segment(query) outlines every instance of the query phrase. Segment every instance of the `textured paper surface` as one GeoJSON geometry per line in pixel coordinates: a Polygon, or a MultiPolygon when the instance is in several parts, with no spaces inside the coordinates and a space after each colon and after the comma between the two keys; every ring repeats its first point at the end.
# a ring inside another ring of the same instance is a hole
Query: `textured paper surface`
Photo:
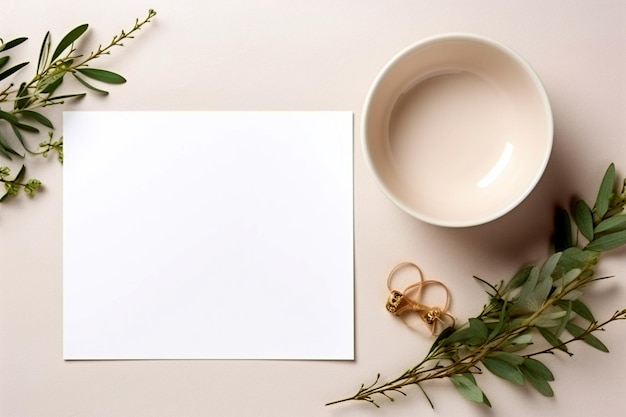
{"type": "Polygon", "coordinates": [[[352,112],[66,112],[64,116],[64,319],[64,359],[353,359],[353,245],[352,112]]]}

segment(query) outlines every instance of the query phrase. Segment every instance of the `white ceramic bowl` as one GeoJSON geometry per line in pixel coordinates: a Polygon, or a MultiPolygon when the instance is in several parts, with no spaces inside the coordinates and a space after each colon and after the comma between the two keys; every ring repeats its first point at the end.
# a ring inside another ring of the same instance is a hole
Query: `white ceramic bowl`
{"type": "Polygon", "coordinates": [[[446,34],[425,39],[403,50],[388,63],[374,81],[366,99],[362,121],[362,139],[366,160],[379,185],[387,196],[401,208],[418,219],[441,226],[454,227],[472,226],[492,221],[513,209],[531,192],[543,173],[551,152],[553,137],[552,113],[546,93],[538,77],[527,63],[512,50],[488,38],[467,34],[446,34]]]}

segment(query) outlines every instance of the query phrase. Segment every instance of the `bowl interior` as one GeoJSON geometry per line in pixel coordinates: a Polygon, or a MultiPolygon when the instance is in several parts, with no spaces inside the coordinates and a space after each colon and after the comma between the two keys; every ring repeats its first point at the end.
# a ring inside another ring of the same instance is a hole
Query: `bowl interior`
{"type": "Polygon", "coordinates": [[[535,186],[547,164],[552,144],[552,119],[548,100],[539,80],[527,64],[507,48],[487,39],[465,35],[455,35],[435,38],[419,43],[398,55],[381,73],[372,87],[364,110],[363,131],[364,148],[369,165],[383,190],[399,206],[416,217],[431,223],[446,226],[470,226],[493,220],[515,207],[535,186]]]}

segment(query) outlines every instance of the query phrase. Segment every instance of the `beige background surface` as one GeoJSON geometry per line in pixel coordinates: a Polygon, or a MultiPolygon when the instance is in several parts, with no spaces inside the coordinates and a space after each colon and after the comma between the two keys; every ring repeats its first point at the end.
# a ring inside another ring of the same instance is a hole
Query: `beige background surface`
{"type": "MultiPolygon", "coordinates": [[[[486,374],[478,380],[495,407],[491,411],[463,400],[447,381],[435,382],[427,387],[437,409],[432,411],[418,390],[392,404],[382,400],[382,411],[363,403],[324,408],[323,403],[354,393],[361,383],[370,383],[378,372],[392,378],[421,359],[432,341],[428,336],[413,333],[384,310],[386,273],[401,260],[417,261],[429,277],[443,280],[453,292],[452,310],[461,320],[479,312],[485,300],[483,289],[471,277],[475,274],[494,283],[511,275],[522,263],[539,261],[547,254],[553,206],[568,203],[574,193],[591,200],[606,166],[614,160],[622,177],[626,171],[626,1],[286,1],[111,0],[107,2],[4,0],[0,9],[0,35],[5,39],[27,35],[32,39],[20,51],[22,59],[35,60],[45,31],[51,30],[56,40],[79,23],[90,22],[91,30],[82,47],[94,48],[153,7],[160,13],[152,25],[100,64],[127,77],[128,84],[112,88],[108,98],[90,96],[68,108],[111,110],[350,110],[355,112],[355,241],[356,361],[119,361],[63,362],[62,357],[62,169],[54,160],[29,161],[30,174],[43,180],[46,188],[33,202],[22,197],[0,207],[0,417],[243,416],[385,416],[622,415],[626,349],[624,323],[615,324],[601,337],[612,351],[607,355],[582,345],[573,347],[574,357],[556,356],[546,359],[556,376],[554,399],[543,398],[531,389],[519,389],[486,374]],[[400,211],[381,194],[364,164],[358,128],[364,98],[375,75],[392,56],[406,46],[429,35],[453,31],[480,33],[506,44],[526,58],[542,78],[552,102],[555,124],[555,150],[542,181],[523,204],[500,220],[477,228],[454,230],[425,225],[400,211]]],[[[607,256],[598,272],[617,276],[591,290],[586,299],[600,318],[626,306],[626,252],[619,250],[607,256]]],[[[46,114],[61,127],[61,109],[50,109],[46,114]]],[[[21,74],[25,78],[33,66],[21,74]]]]}

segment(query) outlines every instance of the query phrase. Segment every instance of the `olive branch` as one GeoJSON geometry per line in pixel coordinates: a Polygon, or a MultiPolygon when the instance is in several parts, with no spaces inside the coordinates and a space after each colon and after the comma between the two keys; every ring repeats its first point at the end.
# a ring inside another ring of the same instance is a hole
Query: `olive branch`
{"type": "MultiPolygon", "coordinates": [[[[14,158],[25,159],[25,153],[47,157],[50,152],[56,152],[59,161],[63,163],[63,138],[54,141],[53,135],[54,125],[40,110],[45,107],[64,104],[66,100],[84,97],[87,93],[56,94],[68,73],[80,84],[89,90],[101,95],[107,95],[108,91],[94,85],[92,80],[107,84],[121,84],[127,82],[124,77],[111,71],[90,67],[92,61],[109,54],[114,47],[122,47],[125,40],[129,39],[155,16],[156,12],[151,9],[143,20],[136,19],[134,25],[128,30],[122,30],[106,45],[99,45],[97,49],[86,56],[79,53],[75,45],[79,38],[88,30],[88,24],[79,25],[66,34],[54,49],[52,49],[51,33],[47,31],[41,46],[35,74],[32,78],[17,85],[11,82],[5,87],[0,89],[0,126],[9,124],[12,134],[12,140],[7,138],[0,129],[0,156],[10,160],[14,158]],[[41,128],[50,129],[48,141],[40,142],[38,150],[30,150],[23,134],[28,133],[38,134],[41,128]],[[1,107],[8,104],[10,109],[1,107]]],[[[38,179],[25,180],[25,167],[23,163],[15,176],[11,176],[11,168],[0,164],[0,183],[4,184],[5,192],[0,198],[0,202],[17,195],[22,188],[31,197],[42,184],[38,179]]],[[[5,42],[0,38],[0,83],[27,66],[30,62],[23,62],[4,69],[10,61],[10,56],[5,53],[27,41],[27,37],[21,37],[5,42]]]]}
{"type": "Polygon", "coordinates": [[[608,352],[608,347],[595,335],[610,323],[626,319],[626,309],[618,310],[609,318],[598,322],[582,298],[584,287],[609,277],[595,277],[593,268],[598,262],[602,253],[626,244],[626,214],[623,214],[626,203],[626,178],[619,189],[615,190],[615,167],[612,163],[605,172],[593,208],[582,200],[575,201],[572,213],[560,208],[555,215],[554,253],[540,266],[524,266],[508,281],[493,285],[477,277],[479,281],[488,287],[489,301],[478,315],[459,328],[448,327],[442,331],[424,358],[395,379],[382,383],[379,374],[370,386],[363,384],[353,396],[328,403],[328,405],[349,401],[365,401],[379,407],[376,399],[383,398],[394,401],[394,394],[407,395],[403,390],[409,386],[417,386],[433,406],[423,386],[429,380],[448,379],[465,399],[491,406],[490,401],[477,383],[476,376],[485,370],[518,386],[528,383],[542,395],[550,397],[555,395],[549,383],[555,379],[553,373],[538,357],[559,352],[572,355],[568,348],[571,343],[581,341],[603,352],[608,352]],[[531,351],[535,337],[546,339],[549,348],[531,351]],[[572,216],[579,233],[574,236],[572,232],[572,216]]]}

